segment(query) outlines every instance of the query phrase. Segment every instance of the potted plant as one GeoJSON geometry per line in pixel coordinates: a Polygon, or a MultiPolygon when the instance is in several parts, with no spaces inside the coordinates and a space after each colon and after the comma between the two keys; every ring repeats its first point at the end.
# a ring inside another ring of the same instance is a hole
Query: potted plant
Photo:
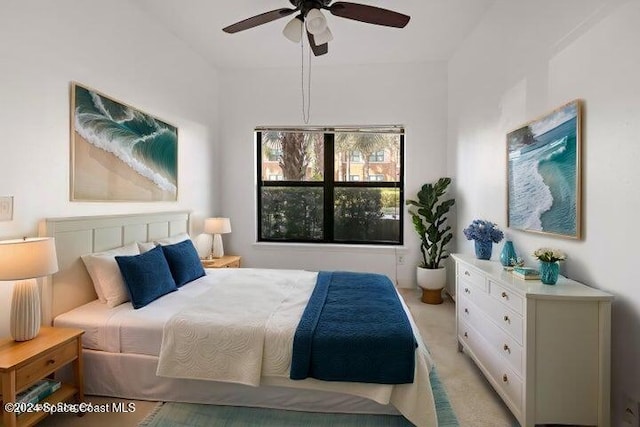
{"type": "Polygon", "coordinates": [[[468,227],[463,230],[463,233],[468,240],[474,240],[474,246],[477,259],[486,260],[491,259],[493,243],[498,243],[503,239],[504,234],[494,222],[482,219],[475,219],[468,227]]]}
{"type": "Polygon", "coordinates": [[[434,184],[428,183],[423,185],[417,195],[418,200],[407,200],[405,204],[410,205],[409,212],[411,214],[414,227],[421,241],[420,249],[422,254],[422,261],[417,268],[417,285],[422,288],[422,302],[436,304],[442,303],[441,292],[446,283],[446,269],[440,262],[449,256],[445,248],[452,238],[451,227],[445,224],[447,219],[446,215],[455,202],[454,198],[441,200],[451,182],[451,178],[441,178],[434,184]]]}

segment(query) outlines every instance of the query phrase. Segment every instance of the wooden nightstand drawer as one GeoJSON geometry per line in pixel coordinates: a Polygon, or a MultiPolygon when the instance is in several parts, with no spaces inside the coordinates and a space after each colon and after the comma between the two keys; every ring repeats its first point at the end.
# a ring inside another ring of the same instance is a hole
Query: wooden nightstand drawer
{"type": "Polygon", "coordinates": [[[77,341],[73,340],[59,347],[53,349],[41,355],[28,364],[20,368],[16,372],[16,389],[18,392],[32,383],[39,380],[60,368],[73,360],[77,357],[77,341]]]}
{"type": "Polygon", "coordinates": [[[241,264],[241,257],[233,255],[226,255],[220,258],[208,259],[201,260],[202,264],[204,268],[240,268],[241,264]]]}

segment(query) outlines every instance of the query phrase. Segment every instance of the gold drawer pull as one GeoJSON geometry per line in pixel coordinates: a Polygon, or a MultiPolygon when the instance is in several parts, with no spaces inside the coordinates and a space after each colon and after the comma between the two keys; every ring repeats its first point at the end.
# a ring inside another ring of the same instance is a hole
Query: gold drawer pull
{"type": "Polygon", "coordinates": [[[504,344],[503,349],[506,352],[510,354],[511,352],[511,351],[508,345],[506,344],[504,344]]]}
{"type": "Polygon", "coordinates": [[[470,276],[470,275],[469,271],[465,271],[464,274],[464,275],[469,276],[470,276]]]}
{"type": "Polygon", "coordinates": [[[469,312],[468,308],[465,308],[464,311],[466,314],[469,314],[469,312]]]}
{"type": "Polygon", "coordinates": [[[503,377],[502,378],[503,382],[507,383],[508,382],[508,378],[507,374],[503,374],[503,377]]]}
{"type": "Polygon", "coordinates": [[[506,292],[502,292],[501,297],[502,295],[502,298],[508,299],[508,296],[506,292]]]}
{"type": "Polygon", "coordinates": [[[510,319],[506,314],[503,318],[503,319],[505,322],[509,322],[510,324],[510,319]]]}
{"type": "Polygon", "coordinates": [[[472,293],[471,292],[469,288],[465,288],[464,292],[468,294],[472,293]]]}

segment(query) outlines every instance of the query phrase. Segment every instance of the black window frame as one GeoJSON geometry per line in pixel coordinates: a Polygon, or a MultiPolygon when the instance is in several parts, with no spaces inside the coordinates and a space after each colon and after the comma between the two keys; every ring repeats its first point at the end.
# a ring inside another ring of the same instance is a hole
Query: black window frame
{"type": "MultiPolygon", "coordinates": [[[[382,133],[392,133],[398,135],[400,139],[399,154],[399,174],[398,181],[336,181],[335,176],[335,133],[347,132],[354,132],[349,129],[337,129],[323,128],[320,132],[316,129],[294,129],[263,128],[255,130],[257,175],[256,195],[257,217],[257,241],[262,242],[287,244],[292,243],[301,243],[345,245],[392,246],[402,246],[404,242],[404,220],[405,216],[404,201],[404,180],[405,156],[404,149],[405,139],[404,128],[399,128],[392,132],[387,131],[382,133]],[[399,230],[398,241],[368,241],[334,240],[334,193],[336,188],[391,188],[398,189],[399,199],[399,230]],[[323,215],[323,239],[271,239],[262,237],[262,191],[263,187],[295,187],[322,188],[324,192],[323,215]],[[262,133],[269,131],[280,131],[309,133],[322,133],[324,137],[324,172],[322,181],[296,181],[282,180],[276,181],[264,180],[262,176],[262,133]]],[[[376,132],[376,128],[370,128],[369,132],[376,132]]]]}

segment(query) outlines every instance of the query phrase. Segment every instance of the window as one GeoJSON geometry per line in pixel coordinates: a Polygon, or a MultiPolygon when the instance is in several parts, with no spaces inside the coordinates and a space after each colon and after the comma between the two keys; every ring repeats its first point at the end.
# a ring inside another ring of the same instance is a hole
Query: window
{"type": "Polygon", "coordinates": [[[376,151],[376,152],[369,155],[369,162],[384,162],[384,150],[379,150],[381,151],[376,151]]]}
{"type": "Polygon", "coordinates": [[[362,157],[360,152],[356,151],[353,151],[349,153],[350,157],[350,161],[354,163],[361,163],[362,161],[362,157]]]}
{"type": "Polygon", "coordinates": [[[258,241],[363,244],[402,244],[403,200],[403,158],[404,132],[400,127],[358,129],[256,129],[258,178],[257,193],[258,241]]]}

